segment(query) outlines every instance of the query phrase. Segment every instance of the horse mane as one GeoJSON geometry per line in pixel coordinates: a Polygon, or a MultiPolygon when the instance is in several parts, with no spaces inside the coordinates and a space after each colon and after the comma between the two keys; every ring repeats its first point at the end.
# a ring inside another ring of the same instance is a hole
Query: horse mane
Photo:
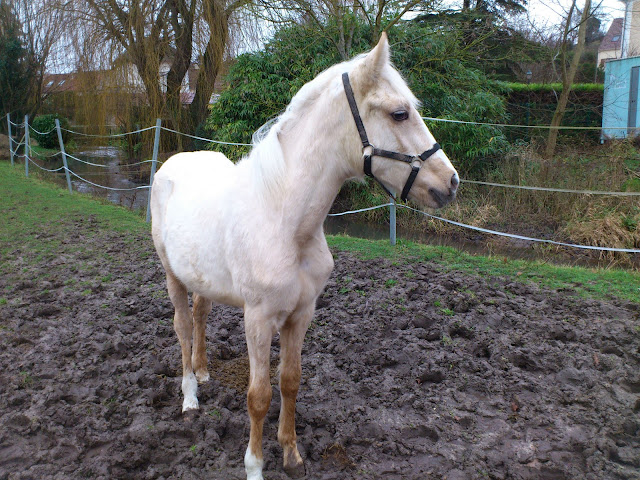
{"type": "Polygon", "coordinates": [[[256,130],[252,136],[252,150],[237,164],[241,168],[247,168],[254,184],[254,191],[277,198],[281,195],[286,168],[286,163],[278,136],[290,122],[294,122],[310,109],[313,105],[325,91],[338,69],[344,70],[346,65],[355,61],[356,59],[330,67],[321,73],[311,81],[302,86],[282,113],[268,121],[256,130]]]}
{"type": "MultiPolygon", "coordinates": [[[[364,53],[350,60],[330,67],[319,74],[311,81],[302,86],[282,113],[268,121],[256,130],[252,136],[252,149],[237,165],[242,168],[247,168],[253,181],[255,191],[277,198],[282,190],[286,163],[278,136],[290,122],[294,122],[313,106],[331,86],[331,82],[336,78],[340,78],[343,72],[350,72],[356,64],[362,60],[368,54],[364,53]]],[[[392,65],[388,64],[388,68],[384,68],[384,78],[391,84],[417,108],[421,105],[409,88],[402,76],[392,65]]],[[[335,86],[342,90],[342,82],[335,86]]]]}

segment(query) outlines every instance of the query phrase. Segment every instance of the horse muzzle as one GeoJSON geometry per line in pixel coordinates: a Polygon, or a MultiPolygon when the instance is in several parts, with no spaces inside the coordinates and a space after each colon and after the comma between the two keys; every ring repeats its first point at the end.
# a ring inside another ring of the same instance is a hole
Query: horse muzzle
{"type": "Polygon", "coordinates": [[[459,178],[457,174],[458,173],[454,173],[451,178],[449,186],[447,191],[443,191],[435,188],[429,188],[428,191],[429,194],[437,206],[436,208],[441,208],[447,205],[455,200],[459,183],[459,178]]]}
{"type": "Polygon", "coordinates": [[[437,206],[436,208],[441,208],[447,205],[452,202],[455,198],[457,193],[455,189],[449,189],[449,191],[445,193],[434,188],[430,188],[428,191],[432,199],[433,199],[437,206]]]}

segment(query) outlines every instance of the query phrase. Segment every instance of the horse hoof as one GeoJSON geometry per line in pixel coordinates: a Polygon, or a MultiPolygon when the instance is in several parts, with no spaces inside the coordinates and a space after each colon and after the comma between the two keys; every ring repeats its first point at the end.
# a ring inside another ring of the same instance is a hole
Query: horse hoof
{"type": "Polygon", "coordinates": [[[291,478],[296,479],[304,478],[306,475],[306,470],[304,462],[300,462],[299,464],[294,465],[284,466],[284,470],[287,475],[291,478]]]}
{"type": "Polygon", "coordinates": [[[209,372],[205,369],[194,372],[198,383],[201,384],[206,382],[209,381],[210,377],[209,372]]]}
{"type": "Polygon", "coordinates": [[[191,410],[197,410],[199,409],[199,405],[198,401],[196,397],[191,397],[189,398],[185,398],[183,402],[183,406],[182,411],[183,413],[187,412],[191,410]]]}
{"type": "Polygon", "coordinates": [[[199,411],[191,409],[191,410],[184,411],[182,414],[183,421],[188,424],[189,424],[193,423],[196,419],[198,415],[199,411]]]}

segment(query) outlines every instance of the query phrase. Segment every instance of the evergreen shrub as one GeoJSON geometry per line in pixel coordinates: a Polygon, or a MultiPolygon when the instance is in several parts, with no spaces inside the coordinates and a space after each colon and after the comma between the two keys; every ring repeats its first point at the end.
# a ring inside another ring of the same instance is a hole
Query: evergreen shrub
{"type": "MultiPolygon", "coordinates": [[[[31,133],[41,147],[49,149],[59,149],[59,142],[56,129],[55,119],[59,120],[62,129],[70,129],[69,128],[69,122],[65,117],[61,117],[57,114],[49,114],[36,117],[31,124],[32,129],[31,133]]],[[[62,137],[65,144],[69,141],[70,135],[66,130],[61,130],[62,137]]]]}

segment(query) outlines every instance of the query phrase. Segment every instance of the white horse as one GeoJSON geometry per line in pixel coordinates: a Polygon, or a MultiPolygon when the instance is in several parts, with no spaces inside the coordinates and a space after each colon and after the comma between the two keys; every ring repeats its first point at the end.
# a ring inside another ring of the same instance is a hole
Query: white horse
{"type": "Polygon", "coordinates": [[[197,383],[209,380],[205,342],[205,322],[214,302],[243,307],[251,376],[247,396],[251,435],[244,459],[248,480],[263,479],[262,426],[271,401],[269,366],[270,346],[275,333],[279,331],[281,344],[280,383],[281,405],[278,436],[284,455],[284,470],[291,476],[304,475],[305,467],[296,445],[295,404],[301,376],[301,352],[303,340],[313,315],[316,301],[333,270],[333,260],[323,233],[324,220],[342,184],[349,178],[363,178],[363,168],[390,192],[403,190],[403,195],[421,205],[438,208],[454,199],[458,183],[457,173],[415,110],[418,102],[398,72],[390,65],[388,39],[384,33],[376,47],[369,53],[330,68],[302,87],[285,111],[248,156],[235,165],[222,154],[209,152],[180,153],[170,158],[156,174],[151,193],[152,231],[154,243],[167,275],[167,289],[175,310],[174,326],[181,344],[183,369],[182,390],[184,396],[183,411],[198,408],[197,383]],[[188,306],[188,291],[193,292],[193,311],[188,306]]]}

